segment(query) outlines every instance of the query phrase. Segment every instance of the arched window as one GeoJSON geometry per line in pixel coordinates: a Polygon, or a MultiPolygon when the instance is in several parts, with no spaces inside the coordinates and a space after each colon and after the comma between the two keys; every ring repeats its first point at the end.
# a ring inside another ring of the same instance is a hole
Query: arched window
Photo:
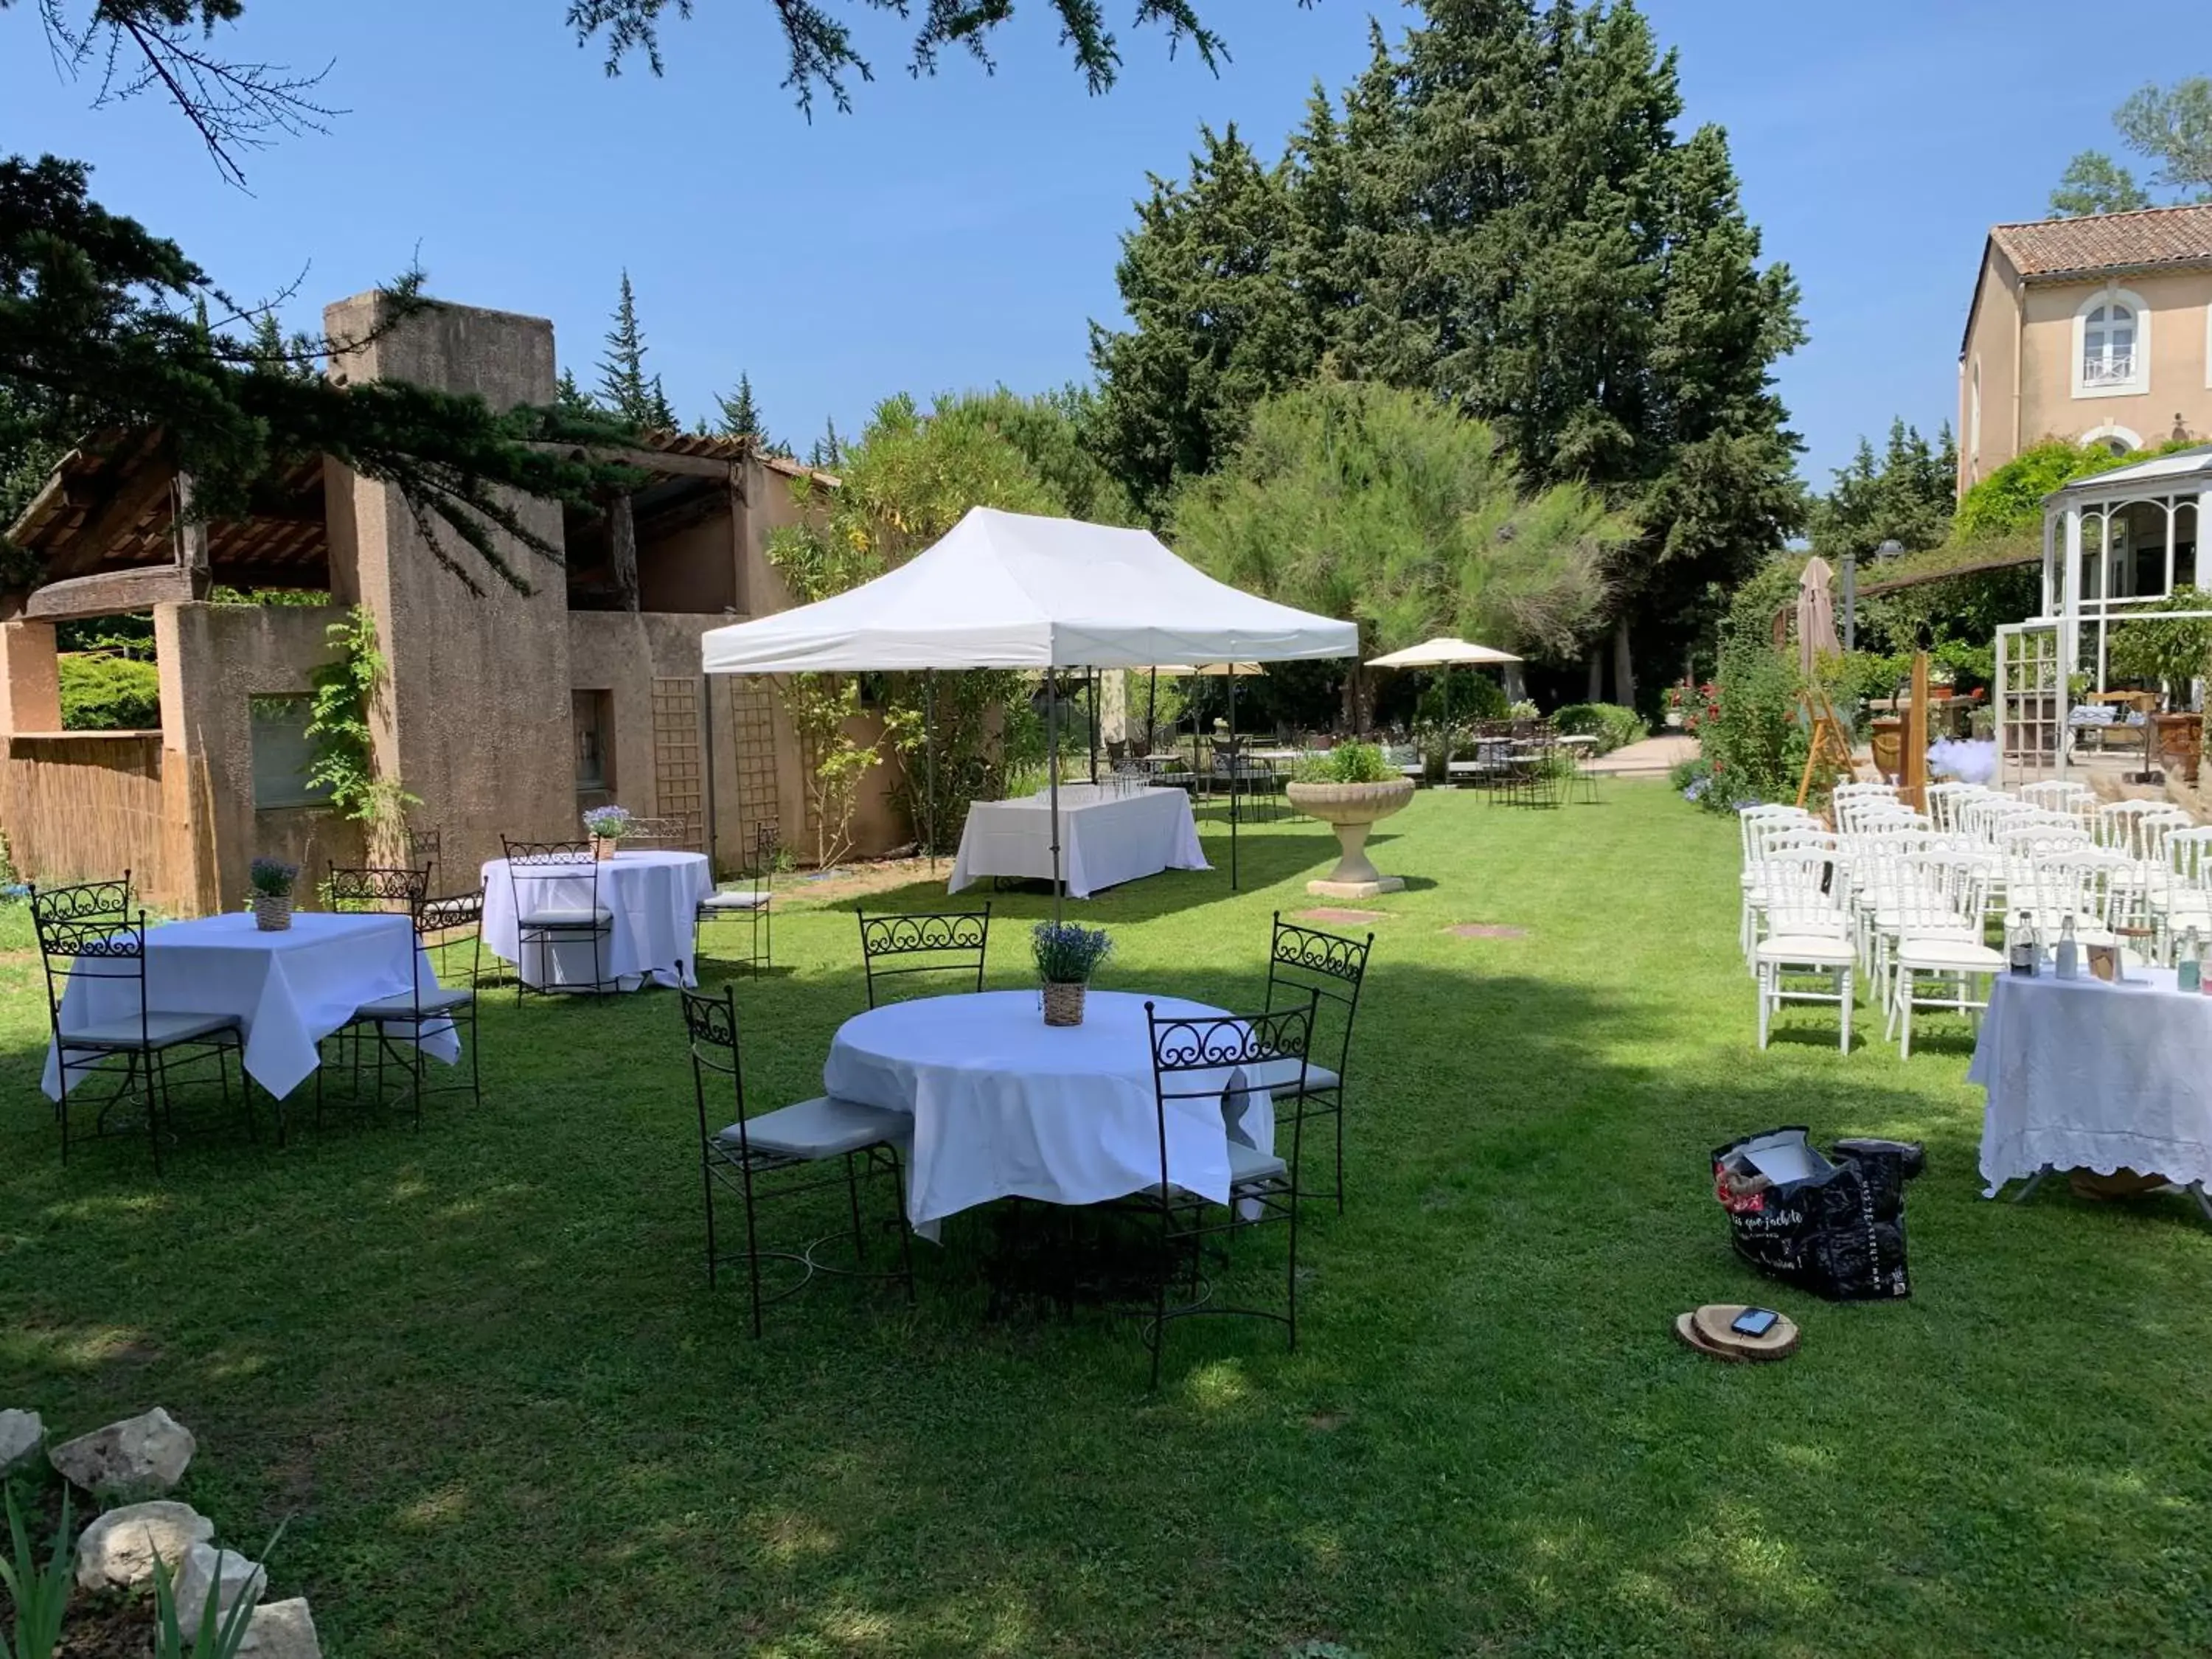
{"type": "Polygon", "coordinates": [[[2148,319],[2140,297],[2127,290],[2110,286],[2087,299],[2077,310],[2075,323],[2075,396],[2137,395],[2148,392],[2148,319]]]}
{"type": "Polygon", "coordinates": [[[2142,448],[2143,445],[2139,435],[2130,428],[2109,422],[2082,434],[2080,441],[2083,445],[2101,447],[2115,457],[2125,456],[2142,448]]]}

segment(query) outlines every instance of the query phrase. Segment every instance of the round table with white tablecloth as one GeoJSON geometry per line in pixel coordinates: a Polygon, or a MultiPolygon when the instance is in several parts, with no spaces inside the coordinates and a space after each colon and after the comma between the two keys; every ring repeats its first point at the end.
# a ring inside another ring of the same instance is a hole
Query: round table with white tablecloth
{"type": "Polygon", "coordinates": [[[708,860],[700,854],[663,850],[623,851],[603,861],[580,857],[568,864],[523,864],[519,876],[507,858],[489,860],[482,866],[484,896],[482,938],[487,949],[517,965],[525,982],[539,987],[588,985],[594,981],[593,945],[588,936],[562,937],[548,945],[522,945],[518,906],[537,912],[587,915],[594,908],[609,912],[608,930],[599,943],[596,978],[629,991],[650,980],[665,986],[696,986],[695,942],[698,904],[714,890],[708,860]]]}
{"type": "Polygon", "coordinates": [[[2172,969],[2130,968],[2130,984],[2111,985],[2087,975],[2059,981],[2046,969],[2036,977],[1997,975],[1967,1078],[1988,1091],[1979,1164],[1990,1196],[2012,1179],[2032,1177],[2045,1169],[2156,1172],[2183,1184],[2212,1181],[2212,997],[2177,990],[2172,969]]]}
{"type": "MultiPolygon", "coordinates": [[[[1091,990],[1082,1025],[1048,1028],[1035,990],[915,999],[877,1008],[848,1020],[835,1039],[823,1074],[826,1093],[913,1116],[908,1206],[909,1222],[921,1228],[959,1211],[1012,1195],[1073,1206],[1105,1202],[1159,1183],[1160,1135],[1144,995],[1091,990]]],[[[1230,1181],[1229,1139],[1271,1152],[1274,1136],[1273,1105],[1266,1090],[1244,1087],[1242,1075],[1225,1070],[1220,1106],[1189,1099],[1168,1102],[1168,1170],[1174,1185],[1215,1201],[1226,1200],[1230,1181]]],[[[1160,1015],[1215,1017],[1223,1012],[1180,998],[1151,998],[1160,1015]]]]}

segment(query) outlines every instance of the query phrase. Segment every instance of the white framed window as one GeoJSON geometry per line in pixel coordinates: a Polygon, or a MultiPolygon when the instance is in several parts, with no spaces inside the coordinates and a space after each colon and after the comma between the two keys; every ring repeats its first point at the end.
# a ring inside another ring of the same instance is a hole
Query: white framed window
{"type": "Polygon", "coordinates": [[[2082,434],[2079,441],[2085,446],[2100,446],[2116,456],[2124,456],[2144,447],[2141,437],[2132,429],[2108,422],[2082,434]]]}
{"type": "Polygon", "coordinates": [[[2149,314],[2140,297],[2130,290],[2110,285],[2083,300],[2074,318],[2073,394],[2075,398],[2142,395],[2148,392],[2149,314]]]}

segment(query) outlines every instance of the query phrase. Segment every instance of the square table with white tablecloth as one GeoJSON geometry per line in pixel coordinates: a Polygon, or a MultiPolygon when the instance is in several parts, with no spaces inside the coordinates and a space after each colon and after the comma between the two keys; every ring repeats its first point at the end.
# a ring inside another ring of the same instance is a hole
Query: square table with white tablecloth
{"type": "MultiPolygon", "coordinates": [[[[358,1006],[382,998],[413,995],[417,975],[426,994],[438,985],[434,969],[404,915],[300,912],[287,930],[261,932],[251,913],[228,913],[148,929],[143,962],[147,1006],[161,1012],[234,1015],[242,1029],[244,1071],[274,1097],[283,1098],[315,1071],[319,1042],[346,1024],[358,1006]]],[[[64,1030],[112,1020],[137,1019],[138,987],[135,979],[71,975],[60,1008],[64,1030]]],[[[459,1039],[451,1024],[426,1022],[420,1038],[424,1050],[447,1064],[459,1060],[459,1039]]],[[[63,1088],[58,1055],[51,1047],[42,1085],[49,1097],[59,1098],[63,1088]]],[[[74,1088],[91,1073],[73,1068],[69,1085],[74,1088]]]]}
{"type": "MultiPolygon", "coordinates": [[[[921,1230],[957,1212],[1012,1195],[1070,1206],[1101,1203],[1158,1185],[1161,1172],[1160,1134],[1145,996],[1092,989],[1081,1025],[1047,1027],[1037,992],[999,992],[918,999],[876,1008],[847,1021],[836,1037],[823,1074],[828,1094],[911,1115],[915,1127],[908,1171],[908,1218],[921,1230]]],[[[1214,1201],[1226,1200],[1231,1176],[1229,1140],[1272,1152],[1275,1127],[1270,1095],[1224,1068],[1220,1103],[1182,1098],[1168,1101],[1167,1169],[1175,1186],[1214,1201]]],[[[1218,1017],[1221,1011],[1177,998],[1150,998],[1161,1015],[1218,1017]]]]}
{"type": "Polygon", "coordinates": [[[700,854],[665,850],[620,851],[604,861],[580,856],[571,864],[526,863],[518,882],[507,859],[490,860],[482,866],[484,896],[482,938],[486,947],[504,960],[515,963],[524,981],[533,986],[589,986],[594,982],[594,946],[587,936],[570,935],[522,949],[517,901],[534,912],[560,911],[582,915],[595,907],[611,913],[607,934],[599,942],[597,979],[631,991],[649,980],[665,986],[694,986],[698,905],[714,890],[708,860],[700,854]]]}
{"type": "MultiPolygon", "coordinates": [[[[1068,896],[1082,899],[1097,890],[1170,869],[1208,870],[1195,829],[1189,797],[1181,789],[1071,784],[1060,788],[1061,871],[1068,896]]],[[[1050,880],[1053,875],[1051,805],[1047,793],[1010,801],[971,803],[947,891],[955,894],[987,876],[1050,880]]]]}
{"type": "Polygon", "coordinates": [[[2212,997],[2179,991],[2172,969],[2132,968],[2130,984],[2111,985],[2086,975],[2065,981],[2050,975],[1996,976],[1967,1079],[1988,1091],[1979,1166],[1991,1197],[2008,1180],[2033,1176],[2045,1168],[2111,1173],[2124,1168],[2185,1183],[2212,1181],[2212,997]]]}

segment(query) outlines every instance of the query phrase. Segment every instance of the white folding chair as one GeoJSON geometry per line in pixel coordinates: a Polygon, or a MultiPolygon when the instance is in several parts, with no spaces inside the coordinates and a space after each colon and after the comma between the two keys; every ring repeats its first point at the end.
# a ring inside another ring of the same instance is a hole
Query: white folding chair
{"type": "Polygon", "coordinates": [[[1772,1015],[1786,1002],[1832,1003],[1839,1009],[1839,1048],[1850,1051],[1856,957],[1845,903],[1847,884],[1826,854],[1816,848],[1774,852],[1765,868],[1767,935],[1755,948],[1758,1046],[1763,1052],[1768,1046],[1772,1015]],[[1797,982],[1817,978],[1825,988],[1809,989],[1797,982]]]}
{"type": "Polygon", "coordinates": [[[2111,876],[2113,866],[2112,857],[2086,845],[2035,858],[2033,868],[2034,904],[2027,911],[2043,949],[2058,943],[2070,918],[2076,943],[2085,949],[2093,945],[2117,946],[2118,939],[2112,930],[2111,876]]]}

